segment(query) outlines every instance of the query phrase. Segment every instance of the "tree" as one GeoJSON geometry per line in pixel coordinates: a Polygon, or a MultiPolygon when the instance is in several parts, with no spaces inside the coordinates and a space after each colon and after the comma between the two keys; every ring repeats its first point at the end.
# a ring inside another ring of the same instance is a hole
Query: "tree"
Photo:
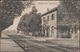
{"type": "Polygon", "coordinates": [[[27,29],[26,30],[27,25],[25,24],[29,23],[29,15],[28,14],[24,14],[21,18],[17,28],[19,34],[19,31],[26,31],[27,29]]]}
{"type": "Polygon", "coordinates": [[[37,10],[34,5],[32,8],[32,10],[29,14],[25,14],[24,17],[23,15],[18,25],[18,29],[23,30],[21,31],[26,31],[31,32],[40,31],[41,27],[41,14],[39,13],[37,13],[37,10]]]}
{"type": "Polygon", "coordinates": [[[59,23],[63,23],[66,24],[64,23],[69,24],[74,24],[75,23],[79,24],[79,20],[80,10],[80,2],[79,4],[80,1],[71,0],[73,1],[66,0],[62,0],[61,2],[60,0],[60,5],[58,9],[58,18],[59,20],[57,21],[62,21],[59,23]]]}
{"type": "Polygon", "coordinates": [[[32,17],[30,23],[28,24],[29,28],[30,33],[31,32],[40,31],[41,25],[41,18],[39,14],[32,14],[32,17]]]}
{"type": "MultiPolygon", "coordinates": [[[[58,9],[58,24],[60,24],[60,25],[58,25],[58,28],[59,30],[62,31],[63,28],[63,32],[65,30],[65,31],[69,31],[70,30],[70,28],[75,28],[75,26],[77,25],[77,28],[80,28],[79,26],[79,19],[80,19],[80,1],[78,0],[76,2],[75,0],[71,0],[71,1],[70,0],[62,0],[62,1],[60,1],[60,5],[58,9]],[[63,26],[65,27],[66,26],[67,29],[64,29],[63,26]],[[63,25],[62,25],[63,24],[63,25]],[[72,26],[73,26],[73,27],[72,26]],[[61,27],[62,27],[62,28],[61,27]],[[68,27],[68,28],[67,27],[68,27]],[[61,30],[60,29],[61,29],[61,30]]],[[[70,32],[69,33],[70,33],[70,32]]],[[[66,34],[66,33],[65,34],[66,34]]]]}
{"type": "Polygon", "coordinates": [[[6,1],[8,0],[0,0],[0,38],[1,36],[1,31],[7,28],[11,25],[12,25],[15,17],[21,15],[22,12],[25,7],[24,6],[23,1],[10,0],[6,1]]]}

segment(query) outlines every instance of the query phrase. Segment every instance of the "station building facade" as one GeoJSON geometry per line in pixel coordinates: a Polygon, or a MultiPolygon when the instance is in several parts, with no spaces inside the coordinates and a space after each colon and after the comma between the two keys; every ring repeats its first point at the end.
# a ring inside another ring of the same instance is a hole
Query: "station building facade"
{"type": "Polygon", "coordinates": [[[50,10],[43,14],[41,18],[42,22],[41,26],[42,24],[42,32],[43,36],[49,37],[53,37],[56,38],[57,36],[57,8],[50,10]]]}
{"type": "MultiPolygon", "coordinates": [[[[71,24],[66,24],[65,22],[63,23],[59,23],[58,14],[58,9],[57,11],[58,7],[55,8],[51,10],[48,10],[46,13],[42,14],[41,20],[42,20],[41,26],[42,24],[42,28],[41,32],[42,30],[42,35],[46,37],[60,38],[72,38],[73,39],[78,38],[79,40],[79,35],[80,29],[79,25],[73,24],[75,25],[71,24]],[[74,27],[73,28],[73,26],[74,26],[74,27]],[[75,26],[76,26],[76,27],[75,28],[75,26]]],[[[62,22],[63,22],[63,21],[62,20],[62,22]]]]}

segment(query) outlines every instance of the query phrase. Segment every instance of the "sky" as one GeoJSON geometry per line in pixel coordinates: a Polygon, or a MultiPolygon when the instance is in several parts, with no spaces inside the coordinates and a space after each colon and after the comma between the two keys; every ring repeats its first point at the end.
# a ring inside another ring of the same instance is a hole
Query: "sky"
{"type": "MultiPolygon", "coordinates": [[[[33,3],[36,8],[37,8],[38,12],[39,13],[43,14],[43,13],[47,12],[47,8],[49,8],[49,10],[54,8],[58,6],[59,5],[59,1],[37,1],[33,2],[33,3]]],[[[21,17],[25,14],[30,12],[32,9],[33,4],[31,7],[23,9],[25,10],[23,11],[22,12],[21,16],[18,17],[14,19],[14,21],[13,25],[12,25],[8,28],[4,30],[16,30],[16,29],[21,17]]]]}

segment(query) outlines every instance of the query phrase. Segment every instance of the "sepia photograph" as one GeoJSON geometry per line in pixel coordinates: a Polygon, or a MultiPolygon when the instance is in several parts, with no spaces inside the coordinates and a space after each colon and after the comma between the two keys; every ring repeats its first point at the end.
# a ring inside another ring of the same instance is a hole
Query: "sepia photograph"
{"type": "Polygon", "coordinates": [[[0,0],[0,52],[80,52],[79,43],[80,33],[79,35],[80,31],[80,24],[79,26],[80,18],[80,1],[78,0],[0,0]]]}

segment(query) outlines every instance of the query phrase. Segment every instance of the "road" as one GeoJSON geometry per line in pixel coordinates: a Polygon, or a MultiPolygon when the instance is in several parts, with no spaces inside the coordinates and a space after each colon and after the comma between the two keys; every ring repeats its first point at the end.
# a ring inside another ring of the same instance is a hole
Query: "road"
{"type": "Polygon", "coordinates": [[[26,35],[26,37],[18,35],[7,35],[15,42],[26,52],[79,52],[75,49],[69,48],[68,47],[64,47],[60,45],[54,44],[56,43],[52,44],[44,41],[37,41],[31,38],[32,37],[27,37],[26,35]]]}

